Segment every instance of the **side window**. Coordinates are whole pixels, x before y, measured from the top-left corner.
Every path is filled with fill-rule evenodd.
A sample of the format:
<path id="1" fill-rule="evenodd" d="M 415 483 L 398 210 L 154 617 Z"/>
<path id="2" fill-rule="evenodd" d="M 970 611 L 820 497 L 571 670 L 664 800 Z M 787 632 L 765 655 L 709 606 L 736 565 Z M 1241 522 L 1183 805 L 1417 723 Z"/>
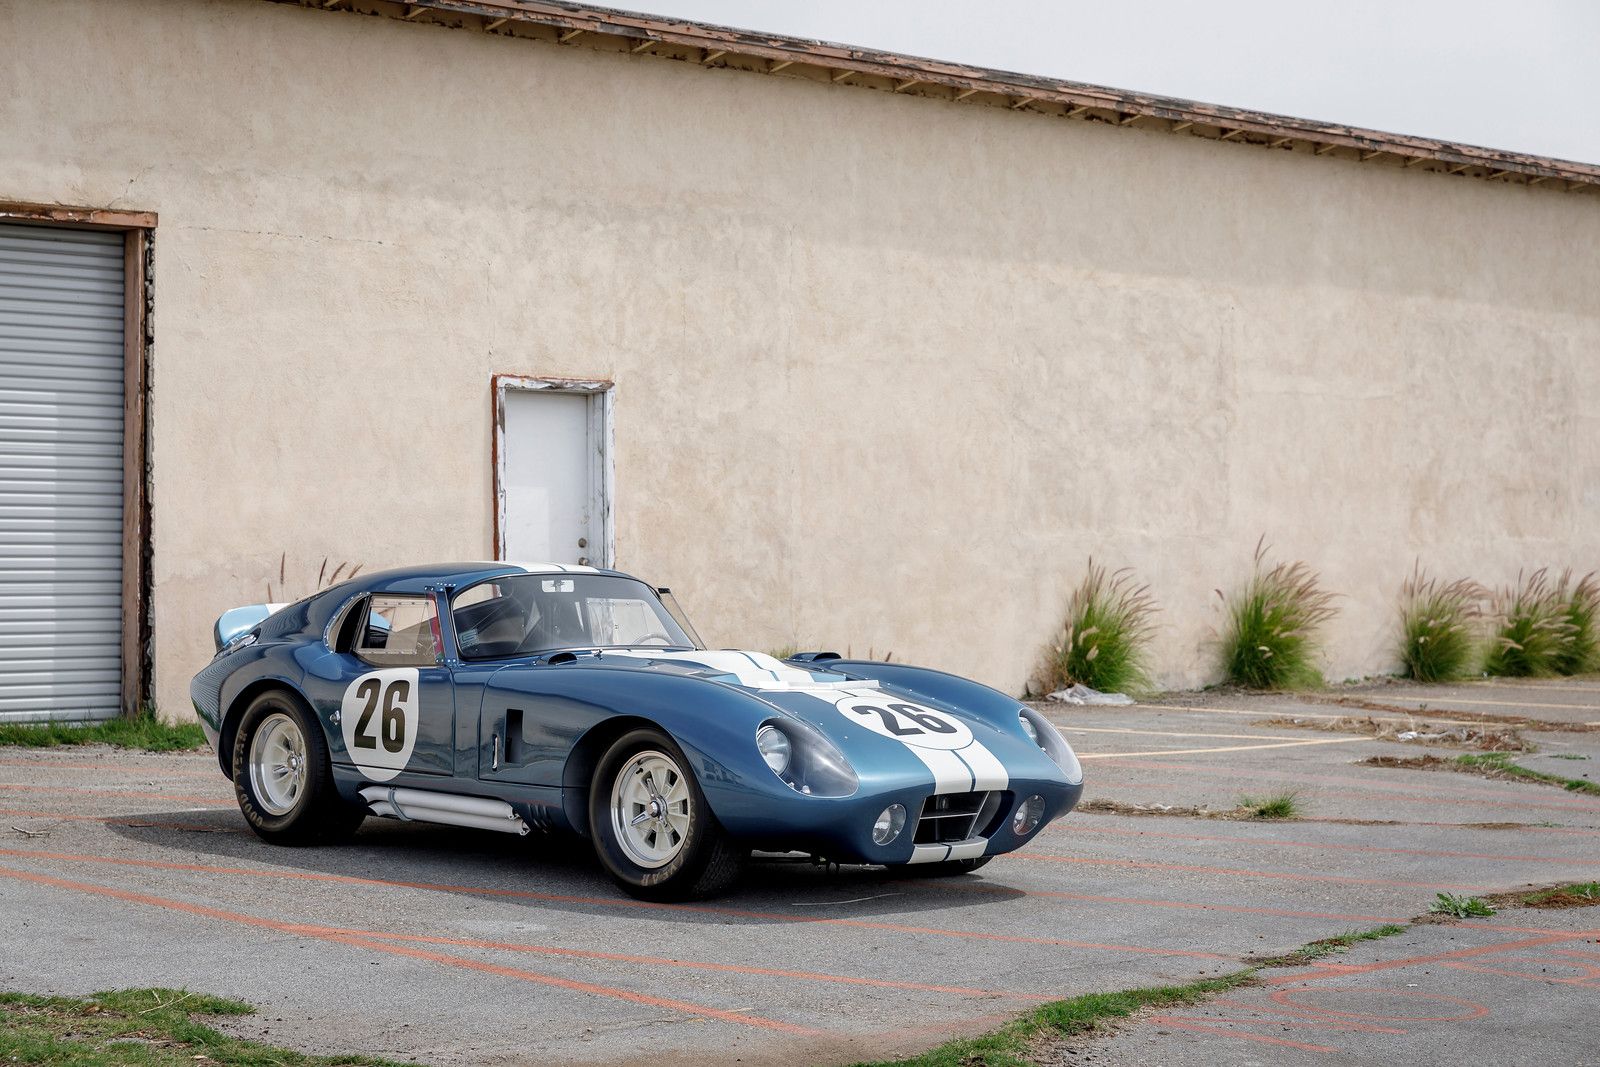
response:
<path id="1" fill-rule="evenodd" d="M 375 594 L 370 599 L 364 625 L 353 650 L 358 657 L 377 666 L 434 666 L 440 653 L 439 628 L 434 602 L 431 597 Z"/>

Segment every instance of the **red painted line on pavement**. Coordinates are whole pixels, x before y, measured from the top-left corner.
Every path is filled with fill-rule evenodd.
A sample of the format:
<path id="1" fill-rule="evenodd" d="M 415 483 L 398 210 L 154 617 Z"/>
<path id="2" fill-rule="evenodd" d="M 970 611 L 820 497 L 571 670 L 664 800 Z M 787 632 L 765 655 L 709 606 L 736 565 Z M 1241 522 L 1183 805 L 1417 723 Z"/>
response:
<path id="1" fill-rule="evenodd" d="M 1313 970 L 1284 976 L 1267 977 L 1262 980 L 1274 985 L 1300 981 L 1312 981 L 1323 978 L 1346 976 L 1475 957 L 1569 941 L 1593 939 L 1600 935 L 1600 929 L 1574 932 L 1563 932 L 1445 952 L 1363 964 L 1327 963 L 1313 964 Z"/>
<path id="2" fill-rule="evenodd" d="M 134 764 L 63 762 L 42 759 L 38 760 L 0 760 L 0 766 L 22 768 L 37 768 L 47 770 L 77 770 L 153 776 L 176 776 L 202 778 L 214 781 L 227 780 L 220 770 L 214 769 L 210 771 L 188 770 L 164 766 L 154 767 L 144 767 Z"/>
<path id="3" fill-rule="evenodd" d="M 751 976 L 779 978 L 969 996 L 1005 997 L 1046 1002 L 1057 998 L 1043 995 L 885 979 L 875 979 L 811 972 L 699 961 L 689 961 L 526 944 L 374 931 L 335 930 L 343 935 L 382 940 L 445 945 L 500 951 L 518 952 L 606 962 L 615 962 L 742 974 Z"/>
<path id="4" fill-rule="evenodd" d="M 1334 1047 L 1313 1044 L 1231 1030 L 1220 1027 L 1201 1024 L 1164 1015 L 1155 1015 L 1148 1018 L 1148 1022 L 1157 1025 L 1166 1025 L 1180 1030 L 1255 1042 L 1305 1051 L 1320 1052 L 1336 1052 Z"/>
<path id="5" fill-rule="evenodd" d="M 0 866 L 0 876 L 52 887 L 315 939 L 336 942 L 548 986 L 667 1009 L 723 1021 L 802 1036 L 820 1036 L 826 1032 L 766 1018 L 636 992 L 496 965 L 474 960 L 379 942 L 358 936 L 330 932 L 329 929 L 284 922 L 98 885 L 76 882 Z"/>
<path id="6" fill-rule="evenodd" d="M 1579 802 L 1561 803 L 1529 803 L 1490 799 L 1499 794 L 1453 790 L 1446 792 L 1419 792 L 1374 788 L 1371 780 L 1347 776 L 1311 775 L 1266 771 L 1251 767 L 1246 771 L 1209 764 L 1198 764 L 1175 761 L 1161 763 L 1128 759 L 1108 759 L 1098 766 L 1138 770 L 1181 771 L 1200 777 L 1214 778 L 1238 783 L 1245 772 L 1252 778 L 1286 782 L 1299 785 L 1318 784 L 1338 786 L 1344 793 L 1355 793 L 1382 798 L 1439 804 L 1470 803 L 1491 807 L 1532 810 L 1579 811 L 1600 816 L 1600 804 Z"/>
<path id="7" fill-rule="evenodd" d="M 1145 898 L 1133 898 L 1074 893 L 1062 891 L 1017 888 L 994 882 L 946 882 L 937 886 L 937 891 L 1003 893 L 1063 900 L 1142 907 L 1206 911 L 1279 917 L 1322 919 L 1340 921 L 1390 923 L 1406 922 L 1409 917 L 1310 911 L 1281 908 L 1158 900 Z M 924 880 L 907 880 L 893 883 L 933 891 L 934 887 Z"/>
<path id="8" fill-rule="evenodd" d="M 1400 888 L 1413 888 L 1440 891 L 1484 891 L 1492 887 L 1451 883 L 1427 883 L 1374 878 L 1261 871 L 1188 864 L 1062 856 L 1043 853 L 1017 851 L 1009 855 L 1017 858 L 1058 863 L 1214 874 L 1225 876 L 1354 885 L 1372 885 Z"/>
<path id="9" fill-rule="evenodd" d="M 197 796 L 130 791 L 97 789 L 81 787 L 56 786 L 16 783 L 0 783 L 0 789 L 7 789 L 67 795 L 85 795 L 132 799 L 158 800 L 209 805 L 224 808 L 231 805 L 217 803 L 225 798 L 214 796 Z"/>
<path id="10" fill-rule="evenodd" d="M 248 832 L 246 828 L 229 826 L 223 827 L 193 823 L 159 822 L 148 821 L 146 817 L 136 814 L 110 815 L 90 815 L 31 810 L 0 809 L 0 817 L 33 818 L 73 821 L 84 821 L 123 825 L 138 828 L 153 828 L 218 833 L 241 833 Z"/>
<path id="11" fill-rule="evenodd" d="M 1147 837 L 1185 841 L 1234 843 L 1266 848 L 1301 848 L 1323 850 L 1512 862 L 1544 863 L 1570 865 L 1590 863 L 1585 859 L 1529 855 L 1503 854 L 1313 842 L 1219 834 L 1190 834 L 1109 827 L 1073 826 L 1058 821 L 1050 825 L 1050 829 L 1062 833 L 1095 833 L 1120 836 Z"/>
<path id="12" fill-rule="evenodd" d="M 1254 1004 L 1230 999 L 1218 999 L 1210 1002 L 1213 1007 L 1229 1007 L 1264 1014 L 1270 1013 L 1292 1016 L 1288 1019 L 1259 1020 L 1259 1024 L 1268 1025 L 1298 1026 L 1312 1029 L 1405 1035 L 1408 1030 L 1343 1019 L 1334 1019 L 1289 1005 L 1276 1003 L 1269 1000 Z M 1228 1020 L 1240 1022 L 1245 1020 Z"/>
<path id="13" fill-rule="evenodd" d="M 1054 938 L 923 927 L 875 921 L 812 915 L 806 916 L 705 905 L 659 903 L 622 898 L 602 898 L 509 889 L 371 878 L 302 871 L 267 871 L 103 856 L 8 849 L 0 849 L 0 856 L 128 866 L 267 879 L 299 880 L 460 893 L 557 903 L 571 903 L 621 909 L 654 910 L 755 919 L 788 923 L 809 923 L 974 940 L 1214 960 L 1233 959 L 1219 953 L 1119 944 L 1105 944 Z"/>

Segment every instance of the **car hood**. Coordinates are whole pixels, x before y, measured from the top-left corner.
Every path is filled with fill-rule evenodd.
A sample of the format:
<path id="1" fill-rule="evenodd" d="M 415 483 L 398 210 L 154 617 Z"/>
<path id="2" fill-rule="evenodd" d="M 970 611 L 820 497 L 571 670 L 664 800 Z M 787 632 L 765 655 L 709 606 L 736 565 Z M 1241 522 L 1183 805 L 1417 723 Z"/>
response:
<path id="1" fill-rule="evenodd" d="M 737 687 L 762 701 L 810 723 L 834 739 L 858 767 L 922 767 L 933 776 L 939 793 L 1005 788 L 1009 775 L 1022 771 L 1038 777 L 1058 777 L 1059 771 L 1014 722 L 1001 723 L 967 708 L 868 679 L 851 678 L 837 671 L 793 666 L 764 653 L 734 650 L 659 652 L 644 650 L 605 651 L 603 661 L 630 660 L 629 667 L 702 678 Z"/>

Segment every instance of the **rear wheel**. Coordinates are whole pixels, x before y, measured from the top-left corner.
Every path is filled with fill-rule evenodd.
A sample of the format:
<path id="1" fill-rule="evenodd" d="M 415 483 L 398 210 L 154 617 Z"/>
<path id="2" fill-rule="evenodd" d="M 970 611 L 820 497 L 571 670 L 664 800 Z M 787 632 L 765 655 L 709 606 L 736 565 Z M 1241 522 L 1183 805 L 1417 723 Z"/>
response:
<path id="1" fill-rule="evenodd" d="M 233 775 L 239 807 L 253 831 L 265 840 L 281 845 L 300 845 L 344 839 L 354 832 L 366 813 L 342 801 L 332 779 L 331 764 L 323 732 L 309 708 L 297 696 L 281 689 L 259 694 L 244 711 L 235 739 L 232 757 Z"/>
<path id="2" fill-rule="evenodd" d="M 599 859 L 618 885 L 630 895 L 647 900 L 685 900 L 713 895 L 730 887 L 740 873 L 747 852 L 736 847 L 715 819 L 680 749 L 668 736 L 654 729 L 639 729 L 618 739 L 599 762 L 590 790 L 589 805 L 590 831 Z"/>

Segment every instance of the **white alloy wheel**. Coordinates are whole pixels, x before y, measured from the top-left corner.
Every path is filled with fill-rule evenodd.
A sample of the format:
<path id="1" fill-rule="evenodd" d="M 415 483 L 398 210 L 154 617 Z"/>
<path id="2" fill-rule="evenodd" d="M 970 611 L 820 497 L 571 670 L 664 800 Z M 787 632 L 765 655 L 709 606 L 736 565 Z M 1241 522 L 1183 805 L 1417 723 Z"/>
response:
<path id="1" fill-rule="evenodd" d="M 307 745 L 300 728 L 289 715 L 276 711 L 264 719 L 256 730 L 251 742 L 248 764 L 252 791 L 259 806 L 273 816 L 284 816 L 293 810 L 305 787 L 308 775 Z"/>
<path id="2" fill-rule="evenodd" d="M 610 810 L 616 840 L 631 861 L 643 868 L 656 869 L 667 866 L 683 849 L 692 820 L 691 793 L 685 775 L 673 758 L 657 750 L 644 750 L 633 755 L 616 776 L 612 784 Z"/>

